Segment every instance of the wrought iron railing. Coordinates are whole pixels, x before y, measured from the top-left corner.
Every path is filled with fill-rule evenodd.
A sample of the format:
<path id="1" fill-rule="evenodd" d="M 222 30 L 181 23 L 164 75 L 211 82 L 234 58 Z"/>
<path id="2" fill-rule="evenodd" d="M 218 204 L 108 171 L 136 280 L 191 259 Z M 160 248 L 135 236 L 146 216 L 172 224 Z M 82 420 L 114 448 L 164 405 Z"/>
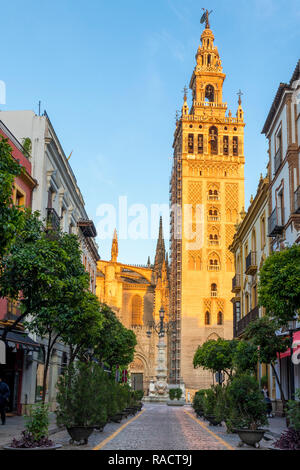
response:
<path id="1" fill-rule="evenodd" d="M 241 278 L 240 274 L 236 274 L 236 275 L 232 280 L 232 291 L 235 291 L 241 288 Z"/>
<path id="2" fill-rule="evenodd" d="M 274 165 L 275 175 L 279 169 L 280 166 L 282 161 L 282 151 L 280 147 L 276 153 L 274 161 Z"/>
<path id="3" fill-rule="evenodd" d="M 244 317 L 237 322 L 236 327 L 236 336 L 240 336 L 245 330 L 249 324 L 259 318 L 259 307 L 257 306 L 252 310 Z"/>
<path id="4" fill-rule="evenodd" d="M 269 237 L 273 237 L 283 232 L 283 225 L 278 220 L 277 208 L 275 208 L 268 220 L 268 235 Z"/>
<path id="5" fill-rule="evenodd" d="M 247 257 L 246 260 L 246 273 L 250 273 L 250 271 L 255 270 L 256 270 L 257 266 L 256 256 L 256 252 L 251 251 Z"/>
<path id="6" fill-rule="evenodd" d="M 294 209 L 295 213 L 300 213 L 300 185 L 295 192 L 294 195 Z"/>
<path id="7" fill-rule="evenodd" d="M 47 229 L 56 231 L 60 229 L 60 218 L 54 208 L 48 208 L 46 209 L 47 213 Z"/>

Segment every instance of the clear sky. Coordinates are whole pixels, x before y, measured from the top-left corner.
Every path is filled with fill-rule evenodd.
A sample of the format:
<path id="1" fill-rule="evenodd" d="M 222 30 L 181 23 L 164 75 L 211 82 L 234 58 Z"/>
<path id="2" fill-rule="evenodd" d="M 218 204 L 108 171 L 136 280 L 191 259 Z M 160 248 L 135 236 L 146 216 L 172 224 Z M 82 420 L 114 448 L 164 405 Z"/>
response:
<path id="1" fill-rule="evenodd" d="M 169 197 L 169 182 L 176 109 L 182 109 L 182 88 L 189 83 L 195 63 L 195 56 L 203 26 L 200 26 L 201 7 L 212 9 L 211 25 L 227 77 L 224 87 L 224 98 L 235 115 L 237 104 L 237 91 L 242 88 L 245 115 L 246 199 L 247 206 L 251 195 L 256 193 L 260 173 L 265 173 L 267 158 L 265 137 L 260 134 L 279 83 L 289 81 L 300 56 L 300 0 L 218 0 L 203 2 L 192 0 L 115 0 L 52 0 L 47 2 L 38 0 L 15 0 L 1 3 L 1 53 L 0 80 L 5 81 L 7 88 L 6 105 L 1 105 L 1 110 L 32 109 L 38 113 L 38 101 L 42 100 L 42 110 L 46 109 L 67 155 L 73 150 L 70 162 L 85 200 L 89 216 L 98 224 L 97 207 L 105 202 L 117 206 L 119 196 L 128 196 L 128 204 L 167 204 Z M 121 240 L 119 244 L 119 259 L 124 262 L 145 264 L 149 254 L 153 260 L 155 241 L 151 240 Z M 98 240 L 101 258 L 106 259 L 110 253 L 111 240 Z M 164 228 L 167 239 L 169 226 Z"/>

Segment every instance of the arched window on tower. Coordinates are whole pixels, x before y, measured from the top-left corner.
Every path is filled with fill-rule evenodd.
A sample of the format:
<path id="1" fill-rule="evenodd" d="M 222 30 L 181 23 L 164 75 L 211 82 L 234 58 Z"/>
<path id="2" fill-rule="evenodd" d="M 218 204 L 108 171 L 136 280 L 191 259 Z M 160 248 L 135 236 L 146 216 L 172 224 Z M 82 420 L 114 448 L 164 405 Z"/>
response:
<path id="1" fill-rule="evenodd" d="M 142 326 L 142 300 L 140 296 L 139 295 L 135 295 L 132 300 L 132 326 Z"/>
<path id="2" fill-rule="evenodd" d="M 211 253 L 209 256 L 208 270 L 211 271 L 219 271 L 220 269 L 220 261 L 219 257 L 217 253 Z"/>
<path id="3" fill-rule="evenodd" d="M 219 199 L 219 191 L 216 189 L 210 189 L 208 195 L 208 200 L 211 201 L 218 201 Z"/>
<path id="4" fill-rule="evenodd" d="M 234 156 L 238 156 L 239 154 L 239 148 L 238 141 L 238 137 L 233 137 L 233 154 Z"/>
<path id="5" fill-rule="evenodd" d="M 229 154 L 229 140 L 228 136 L 224 136 L 223 139 L 223 155 L 224 155 L 228 156 Z"/>
<path id="6" fill-rule="evenodd" d="M 217 324 L 219 325 L 223 325 L 223 313 L 221 312 L 219 312 L 217 318 Z"/>
<path id="7" fill-rule="evenodd" d="M 205 314 L 205 325 L 210 325 L 211 321 L 210 323 L 210 312 L 207 311 Z"/>
<path id="8" fill-rule="evenodd" d="M 217 297 L 218 295 L 217 283 L 216 285 L 215 283 L 211 285 L 211 297 Z"/>
<path id="9" fill-rule="evenodd" d="M 189 134 L 188 137 L 188 152 L 189 154 L 193 154 L 194 152 L 194 136 L 193 134 Z"/>
<path id="10" fill-rule="evenodd" d="M 198 152 L 199 154 L 203 154 L 204 150 L 204 145 L 203 134 L 199 134 L 198 137 Z"/>
<path id="11" fill-rule="evenodd" d="M 205 91 L 205 99 L 209 101 L 207 102 L 214 102 L 215 100 L 215 91 L 213 86 L 209 84 L 209 85 L 206 86 Z"/>
<path id="12" fill-rule="evenodd" d="M 219 213 L 217 209 L 216 208 L 212 208 L 209 210 L 208 221 L 211 222 L 215 222 L 219 221 Z"/>
<path id="13" fill-rule="evenodd" d="M 218 130 L 215 126 L 211 126 L 209 130 L 209 139 L 210 149 L 210 153 L 215 155 L 218 154 Z"/>

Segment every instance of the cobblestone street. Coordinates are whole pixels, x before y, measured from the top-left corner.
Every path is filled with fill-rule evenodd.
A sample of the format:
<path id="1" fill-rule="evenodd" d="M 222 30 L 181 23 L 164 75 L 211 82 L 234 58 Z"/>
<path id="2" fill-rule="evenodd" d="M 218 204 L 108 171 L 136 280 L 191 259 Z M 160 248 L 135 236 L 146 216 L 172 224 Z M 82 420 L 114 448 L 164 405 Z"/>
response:
<path id="1" fill-rule="evenodd" d="M 181 408 L 175 407 L 169 407 L 165 405 L 156 405 L 148 404 L 144 406 L 142 413 L 134 418 L 123 420 L 121 424 L 109 423 L 102 433 L 94 432 L 90 438 L 87 446 L 76 447 L 69 445 L 69 437 L 66 431 L 55 434 L 55 442 L 63 445 L 63 449 L 68 450 L 124 450 L 236 450 L 239 439 L 237 435 L 227 435 L 224 426 L 220 427 L 210 427 L 208 423 L 201 420 L 197 419 L 191 407 L 186 406 Z M 261 448 L 266 449 L 270 445 L 266 441 L 262 441 Z M 244 449 L 251 450 L 249 447 L 244 447 Z"/>

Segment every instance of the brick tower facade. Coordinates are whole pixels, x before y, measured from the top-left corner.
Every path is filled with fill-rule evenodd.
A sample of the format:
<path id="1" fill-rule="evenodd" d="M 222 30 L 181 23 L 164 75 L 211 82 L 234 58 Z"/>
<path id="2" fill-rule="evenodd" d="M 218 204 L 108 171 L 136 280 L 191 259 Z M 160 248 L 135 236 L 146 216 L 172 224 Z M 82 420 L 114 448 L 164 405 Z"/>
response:
<path id="1" fill-rule="evenodd" d="M 192 106 L 189 110 L 186 89 L 181 117 L 177 119 L 174 140 L 174 159 L 170 187 L 170 198 L 171 208 L 177 207 L 177 211 L 171 210 L 171 278 L 170 309 L 171 319 L 177 322 L 176 334 L 172 336 L 170 367 L 170 383 L 179 383 L 182 378 L 188 392 L 211 386 L 212 374 L 193 367 L 193 357 L 197 347 L 209 339 L 233 338 L 233 324 L 231 299 L 232 279 L 234 275 L 234 259 L 228 248 L 232 241 L 235 231 L 235 225 L 244 206 L 244 117 L 240 94 L 235 118 L 229 110 L 227 114 L 227 103 L 223 102 L 222 91 L 225 78 L 218 50 L 214 43 L 214 35 L 210 28 L 207 14 L 206 24 L 196 56 L 196 65 L 190 83 L 192 94 Z"/>

